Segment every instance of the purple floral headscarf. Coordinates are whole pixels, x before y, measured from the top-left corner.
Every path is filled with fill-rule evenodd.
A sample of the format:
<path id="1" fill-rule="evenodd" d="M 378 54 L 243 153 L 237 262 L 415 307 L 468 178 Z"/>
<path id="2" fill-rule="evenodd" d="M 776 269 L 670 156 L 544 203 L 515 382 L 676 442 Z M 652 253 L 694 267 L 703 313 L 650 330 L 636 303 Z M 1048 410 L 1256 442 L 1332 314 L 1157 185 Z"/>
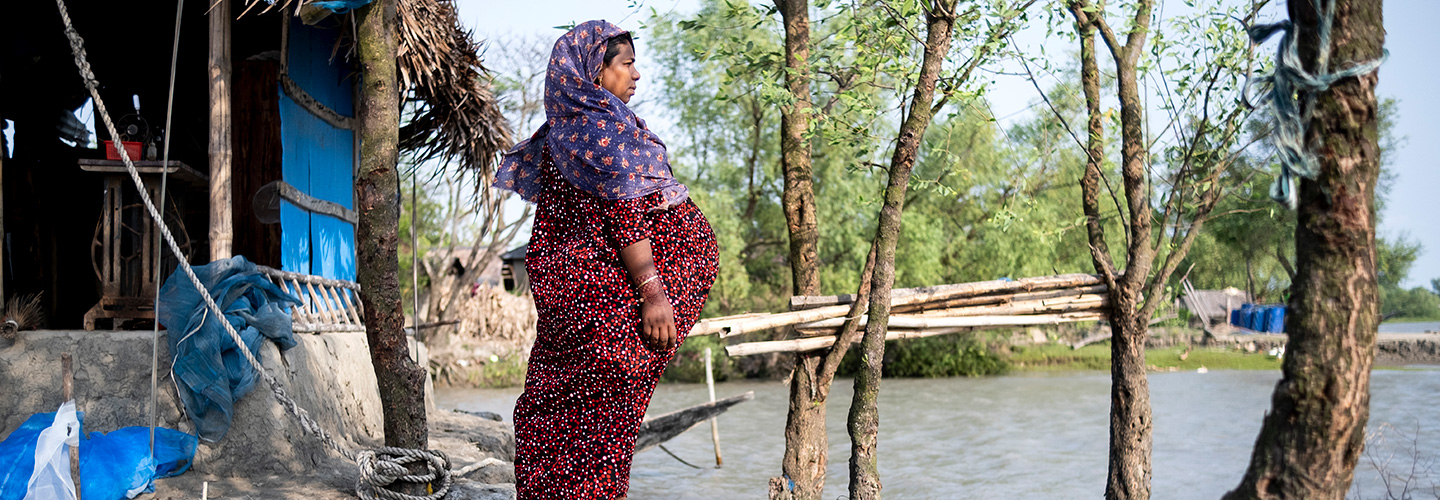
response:
<path id="1" fill-rule="evenodd" d="M 503 157 L 493 187 L 514 191 L 528 202 L 543 191 L 540 178 L 543 145 L 548 146 L 557 170 L 572 184 L 584 191 L 609 200 L 634 199 L 658 192 L 663 192 L 665 202 L 661 209 L 677 205 L 688 199 L 688 189 L 674 178 L 669 164 L 665 145 L 620 99 L 596 83 L 602 69 L 608 39 L 628 32 L 603 20 L 584 22 L 560 37 L 552 51 L 546 76 L 544 100 L 547 120 L 530 138 L 518 144 Z"/>

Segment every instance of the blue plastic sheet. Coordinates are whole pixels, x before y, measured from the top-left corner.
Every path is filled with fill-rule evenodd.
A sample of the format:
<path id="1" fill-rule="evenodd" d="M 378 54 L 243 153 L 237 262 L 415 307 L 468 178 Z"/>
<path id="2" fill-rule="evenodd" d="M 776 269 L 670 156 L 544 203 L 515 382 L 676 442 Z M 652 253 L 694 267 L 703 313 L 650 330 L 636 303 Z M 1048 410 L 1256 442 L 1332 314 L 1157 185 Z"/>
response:
<path id="1" fill-rule="evenodd" d="M 149 427 L 126 427 L 107 434 L 96 432 L 80 440 L 81 492 L 86 500 L 117 500 L 134 497 L 130 493 L 153 492 L 153 480 L 178 475 L 190 468 L 197 445 L 196 437 L 178 431 L 162 428 L 156 428 L 154 462 L 151 462 L 149 447 Z M 26 494 L 27 484 L 34 468 L 36 442 L 40 432 L 51 424 L 55 417 L 55 412 L 34 414 L 0 443 L 0 500 L 22 500 Z"/>
<path id="2" fill-rule="evenodd" d="M 322 1 L 311 1 L 310 5 L 330 10 L 336 13 L 345 13 L 371 3 L 372 0 L 326 0 Z"/>
<path id="3" fill-rule="evenodd" d="M 167 329 L 167 336 L 173 358 L 173 375 L 178 384 L 180 398 L 201 439 L 212 442 L 222 439 L 231 427 L 234 403 L 254 388 L 259 374 L 252 368 L 181 269 L 177 269 L 162 286 L 157 318 Z M 285 350 L 296 345 L 288 308 L 301 302 L 259 273 L 255 265 L 238 256 L 193 268 L 195 272 L 217 303 L 225 312 L 225 318 L 239 333 L 246 346 L 259 359 L 262 339 L 268 338 Z"/>

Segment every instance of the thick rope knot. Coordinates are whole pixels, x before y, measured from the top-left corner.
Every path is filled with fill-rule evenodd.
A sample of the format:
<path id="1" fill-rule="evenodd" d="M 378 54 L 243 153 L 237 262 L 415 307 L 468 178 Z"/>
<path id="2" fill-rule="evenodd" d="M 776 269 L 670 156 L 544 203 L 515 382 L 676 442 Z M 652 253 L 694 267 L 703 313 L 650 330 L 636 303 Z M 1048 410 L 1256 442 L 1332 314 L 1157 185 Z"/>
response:
<path id="1" fill-rule="evenodd" d="M 374 450 L 365 450 L 357 454 L 355 459 L 360 469 L 360 477 L 356 488 L 361 499 L 368 500 L 382 499 L 393 500 L 439 500 L 447 494 L 452 482 L 448 457 L 442 452 L 435 450 L 419 450 L 390 447 L 384 447 Z M 412 495 L 395 492 L 384 487 L 397 482 L 432 485 L 434 488 L 429 495 Z M 411 474 L 406 465 L 424 461 L 427 471 L 423 474 Z"/>
<path id="2" fill-rule="evenodd" d="M 1319 162 L 1314 151 L 1306 145 L 1307 125 L 1313 113 L 1313 98 L 1340 80 L 1374 72 L 1388 57 L 1387 49 L 1379 59 L 1358 63 L 1352 63 L 1337 72 L 1329 72 L 1331 33 L 1334 16 L 1335 0 L 1322 3 L 1318 33 L 1317 62 L 1315 72 L 1306 71 L 1298 53 L 1294 25 L 1288 20 L 1275 23 L 1248 27 L 1247 31 L 1253 43 L 1261 43 L 1278 33 L 1283 33 L 1277 52 L 1274 74 L 1247 79 L 1243 95 L 1246 104 L 1252 107 L 1268 106 L 1275 124 L 1271 137 L 1282 167 L 1271 189 L 1271 197 L 1292 209 L 1296 209 L 1298 176 L 1314 180 L 1319 173 Z M 1250 88 L 1256 83 L 1269 86 L 1270 90 L 1252 102 L 1250 98 Z"/>

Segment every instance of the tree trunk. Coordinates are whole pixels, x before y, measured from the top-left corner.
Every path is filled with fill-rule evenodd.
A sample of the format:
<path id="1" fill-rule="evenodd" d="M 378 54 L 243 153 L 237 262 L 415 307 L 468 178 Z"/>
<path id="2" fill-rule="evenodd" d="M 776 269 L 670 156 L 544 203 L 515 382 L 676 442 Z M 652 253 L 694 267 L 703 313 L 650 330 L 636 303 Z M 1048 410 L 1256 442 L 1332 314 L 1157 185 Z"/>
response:
<path id="1" fill-rule="evenodd" d="M 862 367 L 855 381 L 855 390 L 847 424 L 852 443 L 850 463 L 849 499 L 859 500 L 880 498 L 881 485 L 878 473 L 877 446 L 879 419 L 877 404 L 886 330 L 891 307 L 891 296 L 895 275 L 894 262 L 908 182 L 925 132 L 933 117 L 931 106 L 942 65 L 949 50 L 954 26 L 956 0 L 941 0 L 927 11 L 927 35 L 923 60 L 907 118 L 901 126 L 890 166 L 890 174 L 873 247 L 876 257 L 872 280 L 868 315 L 869 319 L 862 342 Z"/>
<path id="2" fill-rule="evenodd" d="M 1379 318 L 1376 265 L 1374 189 L 1380 167 L 1375 89 L 1379 77 L 1374 73 L 1340 81 L 1316 96 L 1305 142 L 1320 154 L 1320 171 L 1317 180 L 1301 180 L 1299 192 L 1296 269 L 1286 331 L 1289 335 L 1281 380 L 1274 391 L 1272 410 L 1264 419 L 1246 475 L 1226 499 L 1343 499 L 1353 477 L 1353 470 L 1364 447 L 1364 429 L 1368 418 L 1369 384 Z M 1381 57 L 1384 36 L 1381 3 L 1365 0 L 1332 0 L 1336 3 L 1328 70 Z M 1288 2 L 1289 14 L 1295 25 L 1300 57 L 1308 71 L 1327 71 L 1316 67 L 1319 16 L 1310 0 Z"/>
<path id="3" fill-rule="evenodd" d="M 818 271 L 818 232 L 812 174 L 811 147 L 808 135 L 811 109 L 810 74 L 808 62 L 810 35 L 808 0 L 775 0 L 784 24 L 786 61 L 785 84 L 793 99 L 792 104 L 781 108 L 781 145 L 784 182 L 783 206 L 789 232 L 793 293 L 797 295 L 818 295 L 820 286 Z"/>
<path id="4" fill-rule="evenodd" d="M 1150 497 L 1152 420 L 1145 366 L 1145 346 L 1149 317 L 1158 300 L 1146 301 L 1141 295 L 1148 282 L 1154 289 L 1151 272 L 1157 249 L 1151 243 L 1152 206 L 1146 161 L 1148 150 L 1144 135 L 1144 104 L 1140 97 L 1137 66 L 1146 43 L 1154 0 L 1139 0 L 1124 44 L 1104 20 L 1103 9 L 1094 12 L 1087 0 L 1073 0 L 1066 5 L 1076 20 L 1082 48 L 1082 87 L 1086 95 L 1089 133 L 1087 168 L 1081 183 L 1093 263 L 1109 284 L 1112 368 L 1109 463 L 1105 496 L 1109 500 L 1146 500 Z M 1115 61 L 1121 121 L 1122 155 L 1121 169 L 1128 215 L 1125 272 L 1119 276 L 1106 247 L 1099 207 L 1099 186 L 1103 161 L 1103 131 L 1099 103 L 1099 77 L 1094 38 L 1098 29 Z M 1153 280 L 1168 280 L 1168 270 Z M 1187 249 L 1189 239 L 1177 252 Z"/>
<path id="5" fill-rule="evenodd" d="M 397 170 L 400 90 L 396 78 L 396 0 L 376 0 L 358 11 L 357 37 L 363 84 L 358 129 L 361 142 L 360 170 L 355 183 L 358 218 L 356 232 L 359 282 L 364 305 L 367 336 L 383 409 L 384 441 L 387 446 L 420 449 L 427 449 L 428 433 L 424 396 L 425 370 L 412 361 L 403 327 L 404 317 L 398 280 L 398 226 L 400 210 L 399 181 Z M 425 485 L 397 483 L 396 487 L 423 494 Z"/>
<path id="6" fill-rule="evenodd" d="M 861 276 L 861 282 L 845 322 L 837 331 L 836 341 L 830 348 L 800 353 L 792 376 L 789 408 L 786 427 L 786 450 L 782 465 L 784 477 L 771 478 L 771 499 L 818 499 L 822 497 L 828 455 L 828 437 L 825 426 L 826 404 L 835 373 L 858 334 L 859 318 L 868 305 L 876 259 L 876 248 L 872 242 Z"/>
<path id="7" fill-rule="evenodd" d="M 818 295 L 820 291 L 818 268 L 818 228 L 813 188 L 811 148 L 808 136 L 809 116 L 812 108 L 808 65 L 810 34 L 808 0 L 774 0 L 781 14 L 785 35 L 786 68 L 784 80 L 793 100 L 791 105 L 781 107 L 781 145 L 784 186 L 782 203 L 788 227 L 793 291 L 794 295 Z M 790 408 L 785 431 L 786 449 L 781 472 L 795 484 L 790 491 L 794 498 L 801 500 L 819 500 L 824 483 L 828 446 L 825 422 L 825 399 L 819 391 L 819 368 L 822 364 L 822 352 L 797 353 L 791 381 Z"/>

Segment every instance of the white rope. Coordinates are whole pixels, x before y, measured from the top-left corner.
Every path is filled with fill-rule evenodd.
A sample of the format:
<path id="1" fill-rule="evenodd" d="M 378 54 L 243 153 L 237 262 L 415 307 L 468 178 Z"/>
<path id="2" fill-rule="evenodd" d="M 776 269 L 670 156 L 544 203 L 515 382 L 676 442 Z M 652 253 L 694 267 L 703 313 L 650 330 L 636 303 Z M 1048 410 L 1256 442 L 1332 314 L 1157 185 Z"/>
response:
<path id="1" fill-rule="evenodd" d="M 246 345 L 201 281 L 186 260 L 172 233 L 161 217 L 127 151 L 122 147 L 116 147 L 118 152 L 147 209 L 184 273 L 195 287 L 210 312 L 214 313 L 217 322 L 222 325 L 248 363 L 258 372 L 282 407 L 298 421 L 305 432 L 314 435 L 330 448 L 359 465 L 361 470 L 357 492 L 362 499 L 413 500 L 438 500 L 447 494 L 452 482 L 448 459 L 443 452 L 435 450 L 417 450 L 388 447 L 354 453 L 345 448 L 289 397 L 280 382 L 267 371 Z M 63 0 L 56 0 L 78 69 L 108 132 L 116 139 L 120 136 L 98 92 L 98 83 L 88 62 L 82 38 L 74 28 Z M 426 495 L 408 495 L 383 488 L 397 481 L 431 484 L 438 479 L 440 483 L 433 493 Z M 426 462 L 427 474 L 410 475 L 405 465 L 421 461 Z"/>

